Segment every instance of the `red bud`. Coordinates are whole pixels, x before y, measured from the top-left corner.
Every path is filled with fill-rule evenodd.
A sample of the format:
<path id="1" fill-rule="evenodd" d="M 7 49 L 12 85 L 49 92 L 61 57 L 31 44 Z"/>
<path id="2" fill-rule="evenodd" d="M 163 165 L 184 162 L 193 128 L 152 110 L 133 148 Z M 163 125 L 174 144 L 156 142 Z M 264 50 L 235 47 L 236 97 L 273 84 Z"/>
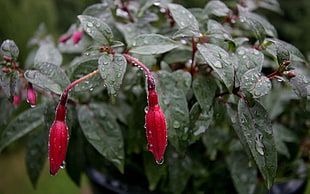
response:
<path id="1" fill-rule="evenodd" d="M 56 112 L 55 120 L 50 129 L 49 140 L 49 145 L 48 143 L 49 151 L 50 173 L 52 175 L 56 175 L 60 167 L 62 166 L 66 156 L 69 135 L 68 134 L 68 128 L 65 122 L 66 108 L 64 105 L 58 105 Z"/>
<path id="2" fill-rule="evenodd" d="M 68 129 L 66 123 L 63 121 L 55 120 L 50 129 L 49 140 L 49 145 L 48 143 L 49 151 L 50 172 L 51 175 L 56 175 L 60 167 L 62 166 L 66 156 L 67 147 L 68 143 Z"/>
<path id="3" fill-rule="evenodd" d="M 36 104 L 36 93 L 31 83 L 29 83 L 29 85 L 27 89 L 27 101 L 31 106 L 35 106 Z"/>
<path id="4" fill-rule="evenodd" d="M 59 39 L 59 43 L 60 42 L 64 43 L 71 38 L 71 34 L 70 36 L 66 35 L 62 35 Z"/>
<path id="5" fill-rule="evenodd" d="M 17 106 L 19 105 L 21 101 L 21 97 L 15 94 L 13 98 L 13 103 L 16 107 Z"/>
<path id="6" fill-rule="evenodd" d="M 149 101 L 149 105 L 148 110 L 146 114 L 145 119 L 146 134 L 148 142 L 148 150 L 151 151 L 157 163 L 161 163 L 163 160 L 164 153 L 167 145 L 167 128 L 165 116 L 158 103 L 158 99 L 157 92 L 154 90 L 149 90 L 148 101 Z"/>
<path id="7" fill-rule="evenodd" d="M 82 37 L 83 33 L 82 31 L 75 31 L 72 35 L 73 42 L 74 44 L 78 44 Z"/>

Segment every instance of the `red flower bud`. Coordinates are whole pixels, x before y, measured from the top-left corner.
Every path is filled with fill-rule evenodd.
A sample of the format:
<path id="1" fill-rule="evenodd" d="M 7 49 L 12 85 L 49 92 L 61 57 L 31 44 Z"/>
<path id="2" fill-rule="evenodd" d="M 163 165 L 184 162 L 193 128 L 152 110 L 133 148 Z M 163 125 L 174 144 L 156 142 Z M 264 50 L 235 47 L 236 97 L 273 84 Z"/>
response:
<path id="1" fill-rule="evenodd" d="M 72 35 L 73 42 L 74 44 L 78 44 L 82 37 L 83 33 L 82 31 L 75 31 Z"/>
<path id="2" fill-rule="evenodd" d="M 13 103 L 16 107 L 17 106 L 19 105 L 21 101 L 21 97 L 15 94 L 13 98 Z"/>
<path id="3" fill-rule="evenodd" d="M 57 108 L 56 113 L 56 118 L 52 125 L 50 129 L 49 137 L 49 141 L 48 145 L 49 151 L 50 173 L 52 175 L 56 175 L 59 169 L 63 164 L 66 156 L 68 141 L 69 136 L 68 133 L 68 128 L 66 124 L 65 119 L 66 107 L 60 104 Z"/>
<path id="4" fill-rule="evenodd" d="M 163 160 L 164 153 L 167 145 L 167 128 L 165 116 L 158 103 L 158 96 L 156 90 L 149 90 L 148 98 L 149 106 L 145 117 L 145 121 L 146 133 L 148 144 L 148 149 L 153 155 L 154 156 L 157 163 L 161 163 Z"/>
<path id="5" fill-rule="evenodd" d="M 63 35 L 59 38 L 59 42 L 65 43 L 65 42 L 71 38 L 71 34 L 70 36 L 68 35 Z"/>
<path id="6" fill-rule="evenodd" d="M 27 89 L 27 101 L 31 106 L 35 106 L 36 104 L 36 93 L 31 83 L 29 83 L 29 85 Z"/>

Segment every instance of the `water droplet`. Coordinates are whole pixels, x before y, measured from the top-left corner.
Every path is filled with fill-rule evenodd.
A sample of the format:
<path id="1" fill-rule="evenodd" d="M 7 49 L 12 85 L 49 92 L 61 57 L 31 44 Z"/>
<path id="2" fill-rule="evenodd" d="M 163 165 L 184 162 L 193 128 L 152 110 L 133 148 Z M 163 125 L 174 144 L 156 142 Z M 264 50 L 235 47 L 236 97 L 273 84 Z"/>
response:
<path id="1" fill-rule="evenodd" d="M 161 2 L 160 4 L 160 1 L 157 1 L 152 4 L 155 6 L 160 6 Z"/>
<path id="2" fill-rule="evenodd" d="M 93 91 L 94 89 L 95 88 L 90 88 L 89 91 Z"/>
<path id="3" fill-rule="evenodd" d="M 216 61 L 213 65 L 217 68 L 222 68 L 223 66 L 221 62 L 220 61 Z"/>
<path id="4" fill-rule="evenodd" d="M 149 43 L 148 40 L 144 40 L 144 42 L 143 40 L 144 44 L 148 44 Z"/>
<path id="5" fill-rule="evenodd" d="M 65 161 L 63 161 L 60 167 L 62 169 L 63 169 L 67 166 L 66 165 Z"/>
<path id="6" fill-rule="evenodd" d="M 257 151 L 260 155 L 264 155 L 265 151 L 264 153 L 264 144 L 262 143 L 263 135 L 259 130 L 258 132 L 257 130 L 255 139 L 256 144 L 255 146 Z"/>
<path id="7" fill-rule="evenodd" d="M 240 49 L 237 53 L 239 54 L 237 55 L 244 55 L 245 53 L 244 49 Z"/>
<path id="8" fill-rule="evenodd" d="M 91 28 L 87 28 L 86 30 L 89 34 L 90 33 L 92 32 Z"/>
<path id="9" fill-rule="evenodd" d="M 259 55 L 260 53 L 258 50 L 254 49 L 253 50 L 254 55 Z"/>
<path id="10" fill-rule="evenodd" d="M 180 122 L 176 121 L 173 122 L 173 127 L 176 128 L 180 128 L 181 125 Z"/>
<path id="11" fill-rule="evenodd" d="M 145 113 L 147 113 L 149 108 L 147 105 L 144 109 Z"/>
<path id="12" fill-rule="evenodd" d="M 100 23 L 96 23 L 95 25 L 98 29 L 100 27 Z"/>
<path id="13" fill-rule="evenodd" d="M 93 27 L 93 23 L 91 22 L 87 22 L 87 26 L 89 27 Z"/>
<path id="14" fill-rule="evenodd" d="M 159 165 L 162 165 L 164 162 L 164 158 L 159 161 L 157 161 L 155 162 Z"/>

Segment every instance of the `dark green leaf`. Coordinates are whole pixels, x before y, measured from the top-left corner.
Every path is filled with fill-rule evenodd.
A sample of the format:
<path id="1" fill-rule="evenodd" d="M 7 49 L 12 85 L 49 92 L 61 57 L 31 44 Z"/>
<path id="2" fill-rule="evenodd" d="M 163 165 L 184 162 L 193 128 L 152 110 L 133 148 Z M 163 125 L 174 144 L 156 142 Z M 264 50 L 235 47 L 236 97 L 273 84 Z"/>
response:
<path id="1" fill-rule="evenodd" d="M 35 132 L 30 135 L 27 145 L 26 159 L 26 163 L 27 171 L 29 177 L 34 188 L 36 188 L 37 183 L 40 175 L 45 163 L 47 156 L 48 149 L 47 143 L 48 145 L 48 130 L 44 129 L 44 127 L 42 127 L 43 129 Z"/>
<path id="2" fill-rule="evenodd" d="M 223 2 L 216 0 L 208 2 L 204 9 L 205 13 L 208 15 L 223 16 L 227 16 L 230 10 Z"/>
<path id="3" fill-rule="evenodd" d="M 168 7 L 174 20 L 178 25 L 180 29 L 191 26 L 192 29 L 198 31 L 199 29 L 199 24 L 195 17 L 192 13 L 182 6 L 177 4 L 168 4 Z"/>
<path id="4" fill-rule="evenodd" d="M 59 66 L 62 64 L 62 56 L 60 52 L 55 47 L 53 44 L 42 44 L 37 51 L 37 52 L 34 59 L 34 65 L 38 64 L 47 63 L 53 64 Z"/>
<path id="5" fill-rule="evenodd" d="M 70 77 L 71 80 L 74 81 L 92 72 L 97 69 L 98 69 L 98 59 L 99 59 L 101 55 L 91 55 L 82 58 L 75 63 L 70 67 L 71 71 L 72 71 Z M 99 80 L 102 80 L 99 74 L 98 74 L 74 86 L 74 88 L 73 88 L 75 92 L 79 92 L 89 90 L 99 85 L 102 82 Z"/>
<path id="6" fill-rule="evenodd" d="M 268 117 L 268 114 L 264 107 L 260 103 L 256 101 L 252 102 L 254 103 L 251 107 L 243 100 L 239 100 L 238 109 L 238 114 L 240 125 L 242 132 L 240 135 L 244 136 L 239 140 L 246 140 L 246 142 L 242 142 L 242 144 L 250 149 L 250 153 L 257 165 L 265 181 L 267 188 L 270 189 L 273 184 L 277 169 L 277 153 L 275 145 L 273 132 L 272 128 L 271 121 Z"/>
<path id="7" fill-rule="evenodd" d="M 96 41 L 100 43 L 102 45 L 110 45 L 110 44 L 113 40 L 113 34 L 111 29 L 108 25 L 98 18 L 90 16 L 84 15 L 79 15 L 78 18 L 80 21 L 82 26 L 86 33 L 90 36 Z"/>
<path id="8" fill-rule="evenodd" d="M 251 194 L 255 193 L 255 190 L 258 185 L 257 174 L 257 170 L 255 166 L 251 166 L 250 167 L 248 158 L 245 153 L 244 153 L 240 151 L 235 151 L 230 153 L 226 159 L 226 162 L 228 166 L 234 185 L 239 194 Z"/>
<path id="9" fill-rule="evenodd" d="M 296 77 L 293 77 L 288 80 L 286 79 L 284 79 L 292 88 L 295 93 L 301 100 L 302 105 L 306 110 L 308 100 L 307 97 L 308 96 L 310 96 L 310 92 L 309 94 L 308 89 L 310 86 L 310 82 L 309 78 L 305 77 L 304 75 L 298 74 L 297 73 Z"/>
<path id="10" fill-rule="evenodd" d="M 284 47 L 278 44 L 277 45 L 277 59 L 278 63 L 280 66 L 283 65 L 284 62 L 290 61 L 290 52 Z"/>
<path id="11" fill-rule="evenodd" d="M 188 135 L 189 123 L 189 112 L 186 97 L 182 88 L 176 87 L 178 82 L 178 77 L 173 76 L 173 74 L 165 71 L 159 71 L 157 75 L 158 75 L 157 84 L 157 91 L 159 95 L 160 104 L 165 114 L 167 122 L 169 141 L 176 147 L 178 151 L 184 151 L 184 144 L 181 142 L 186 140 Z"/>
<path id="12" fill-rule="evenodd" d="M 124 146 L 122 134 L 120 127 L 109 111 L 104 109 L 100 104 L 89 104 L 89 106 L 82 106 L 78 107 L 78 119 L 84 134 L 89 143 L 102 155 L 111 162 L 122 172 L 124 171 Z"/>
<path id="13" fill-rule="evenodd" d="M 169 176 L 169 183 L 170 191 L 173 193 L 180 194 L 186 187 L 188 181 L 191 175 L 191 170 L 192 162 L 189 157 L 184 158 L 176 152 L 174 150 L 170 149 L 167 154 L 172 157 L 168 157 L 167 159 Z"/>
<path id="14" fill-rule="evenodd" d="M 275 123 L 273 126 L 274 137 L 275 141 L 276 148 L 278 152 L 284 155 L 288 158 L 290 158 L 290 155 L 289 150 L 285 142 L 297 142 L 298 140 L 297 136 L 291 131 L 281 124 Z"/>
<path id="15" fill-rule="evenodd" d="M 192 107 L 190 113 L 190 121 L 191 125 L 190 134 L 190 143 L 194 143 L 195 142 L 204 134 L 209 127 L 213 120 L 213 109 L 206 110 L 202 110 L 197 102 Z"/>
<path id="16" fill-rule="evenodd" d="M 163 175 L 165 169 L 165 165 L 159 165 L 154 162 L 154 158 L 151 154 L 150 152 L 144 152 L 143 156 L 144 168 L 145 174 L 148 180 L 149 184 L 149 190 L 153 191 L 154 189 L 155 191 L 156 187 L 160 180 Z"/>
<path id="17" fill-rule="evenodd" d="M 99 65 L 98 68 L 100 72 L 100 74 L 104 81 L 106 85 L 109 95 L 113 96 L 117 95 L 123 80 L 124 75 L 126 71 L 127 62 L 123 55 L 119 54 L 112 54 L 114 55 L 104 53 L 99 59 L 98 61 Z"/>
<path id="18" fill-rule="evenodd" d="M 19 54 L 19 50 L 17 46 L 13 40 L 5 40 L 1 45 L 0 49 L 0 53 L 2 56 L 6 56 L 12 59 L 17 59 L 17 58 Z"/>
<path id="19" fill-rule="evenodd" d="M 228 89 L 231 89 L 234 79 L 234 72 L 232 64 L 229 55 L 225 50 L 218 46 L 213 44 L 209 44 L 205 43 L 206 44 L 198 44 L 198 49 L 201 54 L 206 62 L 211 66 L 213 70 L 217 73 Z"/>
<path id="20" fill-rule="evenodd" d="M 13 119 L 2 132 L 1 136 L 0 137 L 0 152 L 7 146 L 11 143 L 20 138 L 31 131 L 32 130 L 38 127 L 43 121 L 43 114 L 44 108 L 42 107 L 35 107 L 37 108 L 32 108 L 23 112 Z"/>
<path id="21" fill-rule="evenodd" d="M 240 84 L 242 89 L 249 92 L 253 95 L 254 98 L 259 98 L 267 94 L 271 89 L 271 84 L 270 80 L 266 76 L 262 76 L 260 72 L 256 69 L 252 69 L 248 71 L 242 76 L 241 82 Z"/>
<path id="22" fill-rule="evenodd" d="M 17 84 L 17 82 L 19 78 L 19 73 L 16 71 L 6 73 L 2 71 L 0 71 L 0 84 L 2 88 L 3 91 L 6 95 L 9 100 L 9 101 L 13 102 L 13 98 L 15 93 L 15 89 Z"/>
<path id="23" fill-rule="evenodd" d="M 263 53 L 255 49 L 242 47 L 238 47 L 236 51 L 236 54 L 233 54 L 233 58 L 235 59 L 233 62 L 234 66 L 236 70 L 236 75 L 238 80 L 241 81 L 241 79 L 244 73 L 251 69 L 255 69 L 260 72 L 261 72 L 264 61 L 264 57 Z"/>
<path id="24" fill-rule="evenodd" d="M 169 38 L 166 37 L 158 34 L 143 34 L 145 35 L 140 35 L 134 38 L 130 47 L 130 52 L 133 53 L 146 55 L 150 55 L 161 54 L 169 51 L 179 46 L 177 43 Z"/>
<path id="25" fill-rule="evenodd" d="M 172 73 L 175 78 L 177 78 L 176 87 L 183 90 L 184 94 L 187 94 L 189 91 L 191 87 L 192 77 L 190 73 L 186 71 L 182 70 L 177 70 Z"/>
<path id="26" fill-rule="evenodd" d="M 192 88 L 196 98 L 200 106 L 203 110 L 209 110 L 213 103 L 213 101 L 217 87 L 216 83 L 212 77 L 206 77 L 198 76 L 200 77 L 195 77 L 194 79 Z"/>

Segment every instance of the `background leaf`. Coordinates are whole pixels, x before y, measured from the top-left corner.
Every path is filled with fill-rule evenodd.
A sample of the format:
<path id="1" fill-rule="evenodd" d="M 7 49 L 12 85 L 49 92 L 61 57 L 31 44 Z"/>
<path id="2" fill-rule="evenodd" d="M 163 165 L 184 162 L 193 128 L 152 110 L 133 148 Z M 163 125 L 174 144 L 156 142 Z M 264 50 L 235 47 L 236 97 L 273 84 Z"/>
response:
<path id="1" fill-rule="evenodd" d="M 249 92 L 253 95 L 254 98 L 259 98 L 267 94 L 271 89 L 271 84 L 270 80 L 266 76 L 262 76 L 260 72 L 259 71 L 255 69 L 250 69 L 252 70 L 247 71 L 242 77 L 241 83 L 240 84 L 242 89 L 243 89 Z"/>
<path id="2" fill-rule="evenodd" d="M 190 27 L 194 30 L 199 30 L 199 24 L 195 17 L 192 13 L 182 6 L 177 4 L 168 4 L 168 7 L 174 20 L 178 25 L 180 29 L 191 26 Z"/>
<path id="3" fill-rule="evenodd" d="M 215 94 L 216 88 L 217 90 L 216 83 L 212 77 L 206 77 L 200 76 L 194 78 L 193 85 L 192 84 L 193 91 L 201 108 L 208 111 L 212 105 Z"/>
<path id="4" fill-rule="evenodd" d="M 34 59 L 34 65 L 44 63 L 48 63 L 53 64 L 59 66 L 62 64 L 62 60 L 63 60 L 61 53 L 55 47 L 53 44 L 42 44 L 37 51 L 37 52 Z"/>
<path id="5" fill-rule="evenodd" d="M 78 106 L 78 119 L 81 126 L 83 132 L 86 138 L 93 147 L 102 155 L 111 162 L 122 172 L 124 171 L 124 146 L 122 134 L 121 130 L 118 124 L 115 119 L 111 115 L 111 114 L 108 110 L 104 109 L 102 105 L 98 104 L 91 103 L 88 107 L 86 106 Z"/>
<path id="6" fill-rule="evenodd" d="M 15 93 L 16 86 L 19 78 L 19 73 L 16 71 L 6 73 L 2 71 L 0 71 L 0 84 L 3 91 L 6 95 L 9 100 L 9 101 L 13 102 L 13 98 Z"/>
<path id="7" fill-rule="evenodd" d="M 43 115 L 44 107 L 40 106 L 37 106 L 37 107 L 29 109 L 30 110 L 25 111 L 12 120 L 2 132 L 1 136 L 0 137 L 0 152 L 7 146 L 11 143 L 20 138 L 39 126 L 43 121 Z"/>
<path id="8" fill-rule="evenodd" d="M 209 15 L 222 16 L 227 16 L 230 10 L 223 2 L 217 0 L 213 0 L 213 1 L 208 2 L 205 7 L 203 11 Z"/>

